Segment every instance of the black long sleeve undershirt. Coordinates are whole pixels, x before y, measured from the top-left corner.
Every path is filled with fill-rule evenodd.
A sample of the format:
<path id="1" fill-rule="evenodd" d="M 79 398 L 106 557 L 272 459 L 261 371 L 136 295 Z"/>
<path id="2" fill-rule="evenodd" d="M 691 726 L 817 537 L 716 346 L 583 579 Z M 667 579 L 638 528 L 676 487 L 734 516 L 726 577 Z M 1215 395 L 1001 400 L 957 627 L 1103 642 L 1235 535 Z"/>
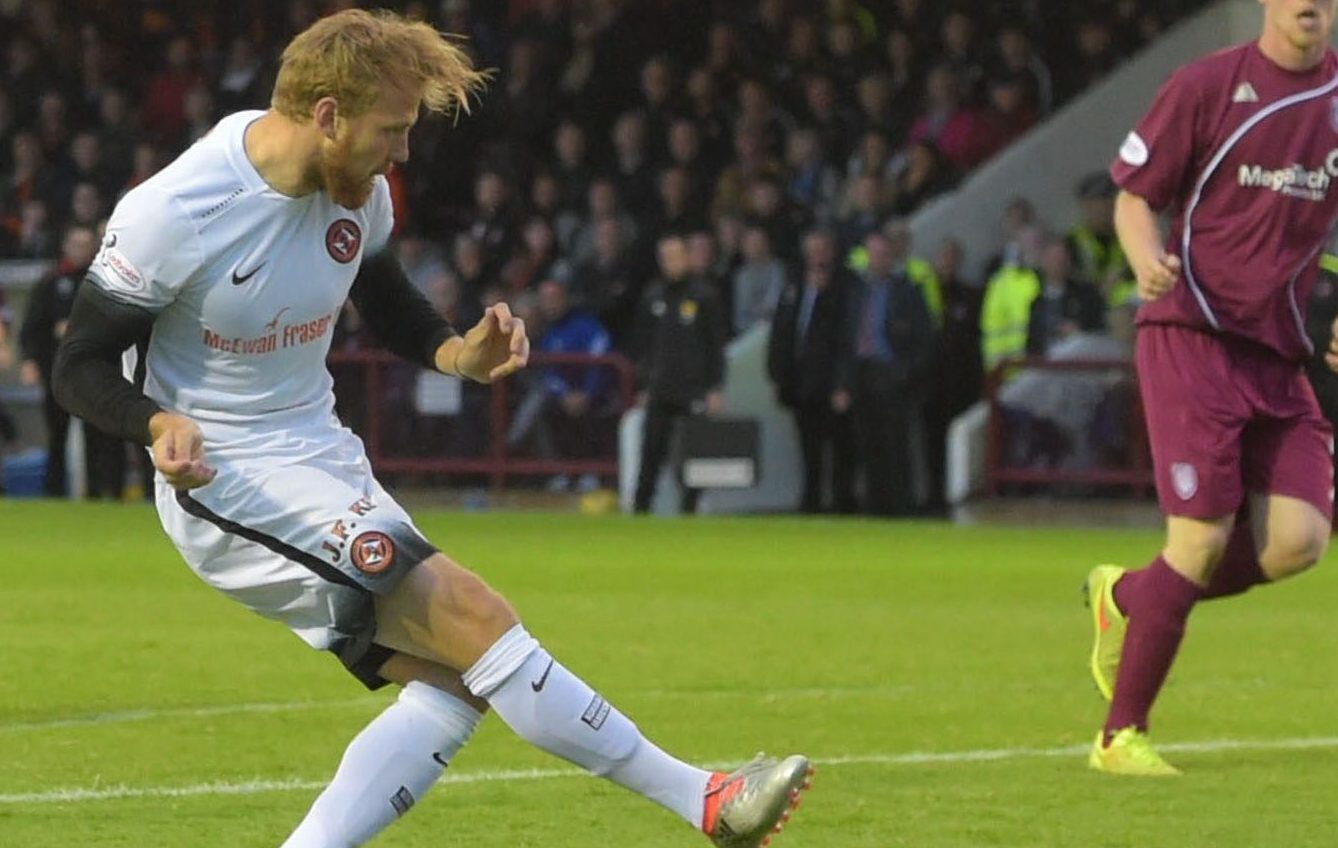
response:
<path id="1" fill-rule="evenodd" d="M 148 422 L 161 408 L 122 376 L 122 352 L 148 337 L 156 316 L 146 309 L 118 301 L 104 293 L 94 280 L 80 286 L 70 318 L 69 327 L 57 353 L 53 375 L 53 389 L 56 399 L 65 409 L 103 432 L 144 445 L 151 444 Z M 435 352 L 444 341 L 458 334 L 411 282 L 390 250 L 364 260 L 349 295 L 373 334 L 391 352 L 430 369 L 435 367 Z"/>
<path id="2" fill-rule="evenodd" d="M 458 333 L 448 321 L 438 313 L 429 300 L 412 284 L 398 260 L 390 250 L 384 250 L 364 260 L 350 291 L 350 299 L 379 342 L 393 353 L 430 369 L 435 368 L 435 354 L 440 345 Z"/>
<path id="3" fill-rule="evenodd" d="M 151 444 L 148 423 L 150 418 L 162 409 L 122 376 L 122 352 L 149 336 L 155 317 L 153 313 L 143 308 L 118 301 L 105 294 L 93 280 L 86 280 L 76 295 L 66 334 L 56 354 L 52 378 L 55 398 L 66 410 L 105 433 L 143 445 Z"/>

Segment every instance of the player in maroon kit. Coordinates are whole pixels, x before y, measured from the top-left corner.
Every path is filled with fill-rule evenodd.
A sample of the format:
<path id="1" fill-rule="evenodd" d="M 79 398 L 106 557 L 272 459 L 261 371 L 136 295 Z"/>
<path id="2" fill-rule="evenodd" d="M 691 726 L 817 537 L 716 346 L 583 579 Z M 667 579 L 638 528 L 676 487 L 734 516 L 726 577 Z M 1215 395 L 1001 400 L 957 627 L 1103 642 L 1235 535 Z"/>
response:
<path id="1" fill-rule="evenodd" d="M 1178 649 L 1190 611 L 1201 600 L 1238 594 L 1255 585 L 1297 574 L 1317 562 L 1327 546 L 1333 509 L 1332 430 L 1322 415 L 1302 368 L 1313 352 L 1305 331 L 1303 310 L 1318 274 L 1317 258 L 1338 214 L 1338 59 L 1329 45 L 1337 0 L 1260 0 L 1265 18 L 1259 40 L 1219 52 L 1182 67 L 1164 85 L 1148 113 L 1122 145 L 1110 172 L 1121 189 L 1116 208 L 1116 229 L 1137 278 L 1139 298 L 1137 362 L 1161 508 L 1168 515 L 1166 542 L 1158 557 L 1140 571 L 1100 565 L 1089 575 L 1086 591 L 1094 622 L 1093 676 L 1112 708 L 1088 760 L 1093 768 L 1111 773 L 1149 775 L 1177 774 L 1148 743 L 1148 715 Z M 1171 218 L 1170 237 L 1164 240 L 1158 225 L 1162 211 Z M 1329 349 L 1328 363 L 1338 371 L 1337 343 Z"/>

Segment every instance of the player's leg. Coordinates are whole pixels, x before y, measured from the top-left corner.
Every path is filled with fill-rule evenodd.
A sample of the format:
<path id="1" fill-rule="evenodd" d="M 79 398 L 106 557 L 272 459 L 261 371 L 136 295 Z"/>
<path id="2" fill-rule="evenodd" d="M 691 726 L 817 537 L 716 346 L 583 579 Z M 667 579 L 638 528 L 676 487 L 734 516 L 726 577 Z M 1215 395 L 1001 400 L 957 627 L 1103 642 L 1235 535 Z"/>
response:
<path id="1" fill-rule="evenodd" d="M 334 438 L 328 451 L 303 465 L 260 468 L 223 467 L 212 485 L 185 494 L 159 483 L 156 502 L 166 530 L 194 570 L 206 582 L 260 614 L 284 623 L 311 646 L 335 653 L 355 677 L 373 690 L 392 681 L 406 684 L 397 699 L 350 743 L 336 776 L 286 845 L 290 848 L 350 848 L 370 838 L 409 809 L 439 776 L 446 762 L 469 737 L 480 719 L 482 704 L 461 685 L 457 673 L 374 644 L 373 593 L 388 591 L 421 561 L 435 553 L 404 512 L 370 477 L 355 443 Z"/>
<path id="2" fill-rule="evenodd" d="M 455 671 L 423 659 L 395 653 L 377 669 L 380 677 L 403 686 L 398 698 L 355 737 L 346 750 L 335 775 L 282 848 L 353 848 L 366 842 L 406 813 L 429 790 L 473 733 L 488 705 L 470 694 Z"/>
<path id="3" fill-rule="evenodd" d="M 377 641 L 400 652 L 425 657 L 446 666 L 465 668 L 463 680 L 473 694 L 484 699 L 513 730 L 533 744 L 658 803 L 718 839 L 731 829 L 741 846 L 757 845 L 781 821 L 807 781 L 808 763 L 803 757 L 791 757 L 782 763 L 760 762 L 730 776 L 709 773 L 672 757 L 644 736 L 634 723 L 559 662 L 525 630 L 507 601 L 476 575 L 439 554 L 416 567 L 392 593 L 376 598 Z"/>
<path id="4" fill-rule="evenodd" d="M 1234 380 L 1235 361 L 1216 338 L 1178 328 L 1147 327 L 1138 335 L 1137 360 L 1160 505 L 1167 516 L 1167 540 L 1159 556 L 1143 569 L 1120 574 L 1120 569 L 1097 568 L 1089 578 L 1089 599 L 1098 625 L 1091 668 L 1101 691 L 1112 694 L 1108 718 L 1094 745 L 1090 762 L 1095 769 L 1127 774 L 1170 774 L 1176 772 L 1152 750 L 1147 737 L 1148 717 L 1177 653 L 1190 612 L 1202 595 L 1231 538 L 1237 510 L 1246 501 L 1241 473 L 1242 433 L 1253 412 Z"/>
<path id="5" fill-rule="evenodd" d="M 1319 560 L 1328 546 L 1333 513 L 1332 428 L 1321 412 L 1310 387 L 1300 369 L 1294 369 L 1293 391 L 1285 391 L 1285 383 L 1274 391 L 1282 397 L 1270 403 L 1275 411 L 1289 416 L 1262 420 L 1245 433 L 1245 486 L 1250 492 L 1251 521 L 1255 528 L 1257 582 L 1281 580 L 1307 570 Z M 1270 381 L 1270 388 L 1283 381 Z"/>

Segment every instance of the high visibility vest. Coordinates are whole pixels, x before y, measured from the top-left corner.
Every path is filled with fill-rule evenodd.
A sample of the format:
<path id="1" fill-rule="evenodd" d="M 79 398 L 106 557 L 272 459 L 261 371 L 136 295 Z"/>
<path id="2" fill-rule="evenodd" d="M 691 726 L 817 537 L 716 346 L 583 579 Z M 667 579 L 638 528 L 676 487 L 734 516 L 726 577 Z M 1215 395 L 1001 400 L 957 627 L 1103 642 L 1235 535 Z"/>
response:
<path id="1" fill-rule="evenodd" d="M 1070 237 L 1078 249 L 1080 272 L 1090 281 L 1096 284 L 1103 284 L 1111 273 L 1118 272 L 1127 267 L 1127 259 L 1117 239 L 1103 240 L 1088 226 L 1084 225 L 1076 228 L 1070 232 Z"/>
<path id="2" fill-rule="evenodd" d="M 980 323 L 983 364 L 987 372 L 1004 359 L 1025 356 L 1032 304 L 1041 292 L 1041 282 L 1038 274 L 1032 269 L 1016 266 L 1004 266 L 988 282 L 983 299 Z"/>

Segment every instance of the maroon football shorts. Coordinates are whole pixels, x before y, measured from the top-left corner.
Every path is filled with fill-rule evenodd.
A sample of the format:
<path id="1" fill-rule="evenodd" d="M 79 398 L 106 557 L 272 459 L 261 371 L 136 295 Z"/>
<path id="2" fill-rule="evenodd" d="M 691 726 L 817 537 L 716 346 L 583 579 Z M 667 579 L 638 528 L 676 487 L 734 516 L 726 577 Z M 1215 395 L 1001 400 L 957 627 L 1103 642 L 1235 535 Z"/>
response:
<path id="1" fill-rule="evenodd" d="M 1210 520 L 1233 514 L 1242 506 L 1246 492 L 1283 495 L 1305 500 L 1331 519 L 1333 510 L 1333 430 L 1322 414 L 1301 364 L 1285 360 L 1270 349 L 1242 339 L 1173 325 L 1142 325 L 1137 333 L 1137 365 L 1160 505 L 1166 514 Z"/>

